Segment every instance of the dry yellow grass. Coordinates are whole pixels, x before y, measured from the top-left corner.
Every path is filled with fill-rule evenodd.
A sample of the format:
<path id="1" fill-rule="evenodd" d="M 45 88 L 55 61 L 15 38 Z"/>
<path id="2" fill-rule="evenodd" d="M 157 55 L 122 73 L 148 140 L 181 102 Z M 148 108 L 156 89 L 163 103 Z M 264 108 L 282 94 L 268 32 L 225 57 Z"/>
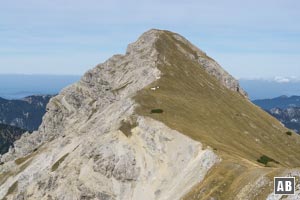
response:
<path id="1" fill-rule="evenodd" d="M 57 161 L 53 164 L 51 168 L 51 172 L 52 172 L 56 171 L 62 162 L 64 162 L 64 161 L 67 157 L 69 154 L 70 153 L 67 153 L 63 156 Z"/>
<path id="2" fill-rule="evenodd" d="M 188 199 L 201 193 L 199 199 L 205 199 L 211 196 L 217 197 L 221 199 L 231 199 L 234 195 L 233 186 L 239 183 L 235 181 L 246 182 L 255 172 L 259 175 L 271 173 L 275 170 L 285 167 L 290 168 L 300 167 L 300 136 L 294 134 L 291 136 L 286 135 L 287 130 L 274 118 L 250 102 L 238 93 L 231 91 L 223 86 L 213 77 L 208 74 L 198 62 L 192 60 L 180 52 L 175 44 L 179 45 L 184 49 L 194 55 L 198 55 L 186 45 L 173 38 L 173 33 L 163 31 L 156 43 L 156 47 L 160 54 L 159 59 L 158 66 L 162 73 L 162 75 L 160 79 L 142 90 L 134 97 L 135 101 L 140 105 L 136 110 L 138 114 L 150 117 L 163 122 L 169 127 L 178 131 L 213 148 L 223 159 L 222 163 L 208 175 L 203 184 L 195 187 Z M 266 167 L 257 161 L 263 154 L 279 163 L 273 162 L 271 167 Z M 151 109 L 162 109 L 164 113 L 156 114 L 151 114 Z M 159 89 L 155 91 L 149 89 L 155 86 L 159 86 Z M 264 191 L 263 197 L 268 191 Z"/>

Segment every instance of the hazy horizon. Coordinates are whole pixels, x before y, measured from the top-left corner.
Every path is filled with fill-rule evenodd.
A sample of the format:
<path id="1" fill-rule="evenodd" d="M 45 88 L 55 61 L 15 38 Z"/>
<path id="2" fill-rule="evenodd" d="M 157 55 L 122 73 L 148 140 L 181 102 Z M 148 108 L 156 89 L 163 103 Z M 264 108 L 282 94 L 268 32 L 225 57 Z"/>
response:
<path id="1" fill-rule="evenodd" d="M 268 81 L 272 81 L 280 83 L 293 82 L 300 82 L 300 77 L 292 76 L 274 76 L 262 77 L 256 76 L 258 77 L 234 77 L 235 79 L 240 80 L 250 80 L 248 81 L 257 80 Z M 0 76 L 3 75 L 14 75 L 19 76 L 17 75 L 26 76 L 68 76 L 72 77 L 72 76 L 76 77 L 80 77 L 84 75 L 85 72 L 81 74 L 66 74 L 44 73 L 1 73 L 0 71 Z M 90 68 L 86 70 L 88 71 L 89 69 L 93 69 L 91 68 Z"/>
<path id="2" fill-rule="evenodd" d="M 27 96 L 36 95 L 53 95 L 59 93 L 62 89 L 71 84 L 79 80 L 81 76 L 67 75 L 33 75 L 11 74 L 0 74 L 0 97 L 7 99 L 19 99 L 23 98 Z"/>
<path id="3" fill-rule="evenodd" d="M 0 97 L 8 99 L 19 99 L 23 98 L 27 96 L 36 95 L 42 95 L 49 94 L 51 95 L 59 93 L 62 89 L 71 84 L 75 82 L 80 80 L 81 75 L 69 75 L 33 74 L 0 74 Z M 250 100 L 273 98 L 284 95 L 290 96 L 295 95 L 300 95 L 300 80 L 295 78 L 274 77 L 269 79 L 240 79 L 240 85 L 248 92 Z"/>

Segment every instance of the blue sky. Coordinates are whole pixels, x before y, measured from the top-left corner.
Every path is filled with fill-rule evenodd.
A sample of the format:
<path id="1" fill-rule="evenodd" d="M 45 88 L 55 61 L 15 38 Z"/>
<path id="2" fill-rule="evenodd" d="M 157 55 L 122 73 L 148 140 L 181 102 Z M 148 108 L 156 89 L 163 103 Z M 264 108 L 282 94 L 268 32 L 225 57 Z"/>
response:
<path id="1" fill-rule="evenodd" d="M 178 33 L 184 36 L 220 63 L 225 69 L 238 78 L 300 77 L 300 0 L 252 0 L 247 2 L 238 0 L 208 0 L 182 1 L 171 0 L 160 1 L 156 0 L 148 1 L 130 1 L 72 0 L 26 0 L 22 1 L 12 0 L 8 1 L 0 0 L 0 74 L 13 73 L 38 74 L 82 74 L 88 69 L 104 61 L 114 54 L 125 52 L 127 44 L 136 40 L 139 35 L 151 28 L 167 29 Z"/>

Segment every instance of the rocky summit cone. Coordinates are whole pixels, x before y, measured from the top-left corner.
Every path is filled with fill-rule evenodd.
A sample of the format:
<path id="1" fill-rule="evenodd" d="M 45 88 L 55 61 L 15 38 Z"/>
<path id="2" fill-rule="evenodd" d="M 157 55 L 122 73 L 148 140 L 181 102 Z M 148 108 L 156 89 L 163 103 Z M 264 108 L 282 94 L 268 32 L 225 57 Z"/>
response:
<path id="1" fill-rule="evenodd" d="M 115 55 L 105 62 L 86 72 L 79 82 L 64 89 L 61 93 L 50 100 L 42 124 L 37 131 L 23 135 L 6 154 L 2 155 L 0 169 L 0 199 L 118 199 L 122 200 L 185 199 L 274 199 L 273 190 L 273 177 L 290 175 L 300 177 L 300 137 L 294 133 L 286 134 L 289 130 L 283 127 L 281 123 L 248 101 L 247 95 L 234 78 L 218 65 L 219 64 L 180 35 L 167 31 L 153 29 L 145 33 L 135 42 L 129 45 L 125 55 Z"/>

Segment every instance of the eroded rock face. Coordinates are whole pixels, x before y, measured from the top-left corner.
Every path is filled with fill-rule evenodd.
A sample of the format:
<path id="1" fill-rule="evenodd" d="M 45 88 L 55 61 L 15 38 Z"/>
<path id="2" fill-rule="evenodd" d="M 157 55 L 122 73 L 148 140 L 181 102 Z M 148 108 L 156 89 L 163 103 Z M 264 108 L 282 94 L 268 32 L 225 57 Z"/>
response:
<path id="1" fill-rule="evenodd" d="M 69 131 L 73 129 L 75 123 L 80 123 L 84 126 L 87 121 L 91 119 L 96 112 L 101 112 L 115 102 L 131 96 L 136 92 L 160 77 L 160 72 L 155 66 L 157 58 L 157 51 L 153 48 L 153 44 L 157 37 L 157 32 L 153 30 L 148 32 L 141 36 L 137 42 L 129 45 L 126 55 L 115 55 L 104 63 L 99 65 L 85 73 L 80 82 L 74 84 L 66 88 L 58 95 L 52 98 L 47 106 L 47 112 L 43 118 L 43 121 L 38 131 L 24 136 L 21 140 L 17 141 L 15 146 L 14 155 L 10 154 L 3 156 L 3 161 L 26 155 L 41 144 L 63 135 L 66 130 Z"/>
<path id="2" fill-rule="evenodd" d="M 119 152 L 115 148 L 117 144 L 113 144 L 119 141 L 111 141 L 113 142 L 104 145 L 94 150 L 90 155 L 94 162 L 93 166 L 93 170 L 100 173 L 108 178 L 114 177 L 117 180 L 124 182 L 137 180 L 139 173 L 139 168 L 136 167 L 136 161 L 133 150 L 128 146 L 123 146 L 121 153 L 117 154 Z"/>
<path id="3" fill-rule="evenodd" d="M 205 68 L 207 72 L 217 78 L 224 86 L 233 91 L 239 92 L 241 94 L 246 97 L 247 97 L 247 93 L 241 88 L 238 81 L 223 69 L 221 67 L 217 62 L 212 59 L 205 56 L 204 57 L 200 55 L 198 58 L 198 62 Z"/>
<path id="4" fill-rule="evenodd" d="M 140 117 L 136 120 L 138 125 L 132 130 L 132 134 L 129 138 L 119 130 L 112 130 L 105 134 L 98 132 L 89 132 L 86 134 L 80 134 L 74 137 L 70 135 L 63 138 L 59 138 L 60 142 L 53 140 L 48 147 L 40 151 L 23 171 L 19 171 L 26 163 L 14 166 L 19 174 L 0 186 L 1 197 L 5 196 L 8 189 L 14 182 L 18 181 L 18 190 L 15 195 L 22 195 L 27 198 L 34 199 L 42 199 L 50 196 L 54 199 L 90 199 L 97 198 L 114 199 L 176 199 L 189 191 L 191 187 L 202 180 L 209 169 L 220 160 L 210 149 L 204 149 L 200 143 L 192 140 L 176 131 L 170 129 L 163 124 L 154 120 L 147 118 Z"/>

